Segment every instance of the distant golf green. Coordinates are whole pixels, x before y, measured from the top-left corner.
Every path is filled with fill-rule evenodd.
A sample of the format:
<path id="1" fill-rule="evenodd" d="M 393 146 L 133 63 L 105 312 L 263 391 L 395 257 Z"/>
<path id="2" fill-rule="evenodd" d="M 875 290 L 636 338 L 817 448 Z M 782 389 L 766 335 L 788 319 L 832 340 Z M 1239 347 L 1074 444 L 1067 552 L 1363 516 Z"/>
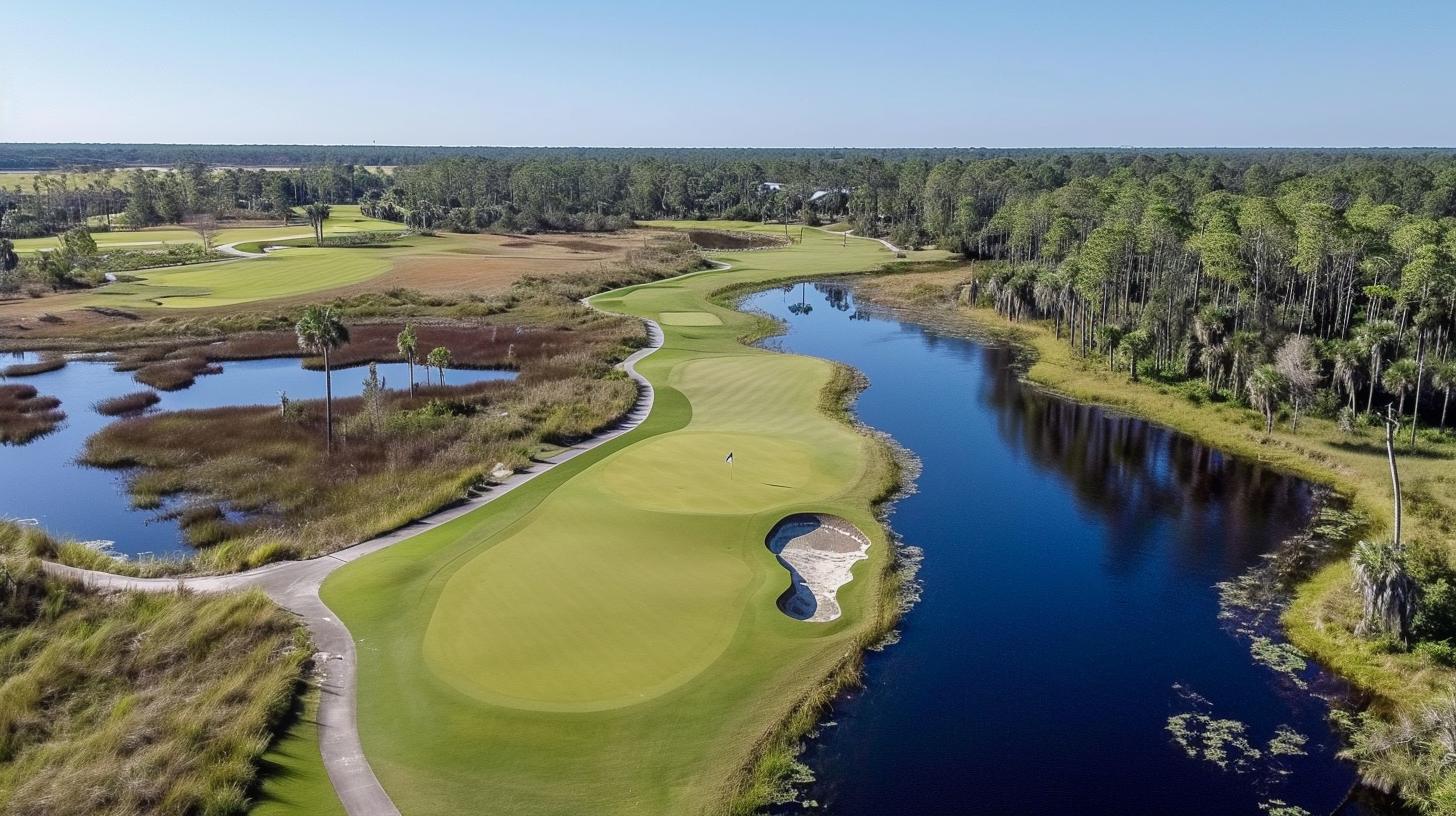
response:
<path id="1" fill-rule="evenodd" d="M 281 251 L 268 258 L 226 261 L 138 273 L 139 280 L 107 286 L 96 290 L 90 301 L 96 304 L 121 306 L 136 305 L 188 308 L 220 306 L 309 293 L 366 280 L 390 269 L 393 253 L 369 250 L 318 248 L 298 248 Z"/>
<path id="2" fill-rule="evenodd" d="M 169 244 L 201 244 L 201 238 L 196 231 L 180 226 L 168 226 L 133 230 L 120 229 L 108 232 L 93 232 L 92 236 L 100 250 L 115 249 L 156 249 Z M 259 222 L 259 226 L 233 227 L 220 230 L 214 238 L 215 245 L 243 241 L 266 241 L 312 235 L 312 227 L 295 216 L 294 223 L 285 226 L 275 222 Z M 399 224 L 363 216 L 357 205 L 333 205 L 331 216 L 325 223 L 325 233 L 329 235 L 379 231 L 399 231 L 404 228 Z M 59 247 L 59 238 L 52 237 L 19 239 L 14 241 L 16 251 L 21 254 Z"/>
<path id="3" fill-rule="evenodd" d="M 855 638 L 873 627 L 889 552 L 869 502 L 884 482 L 887 463 L 874 442 L 824 411 L 821 395 L 835 374 L 831 363 L 742 346 L 755 318 L 714 304 L 710 296 L 725 287 L 876 268 L 892 259 L 878 243 L 806 230 L 803 244 L 719 258 L 735 267 L 606 293 L 592 301 L 601 308 L 663 321 L 667 344 L 638 367 L 656 385 L 657 405 L 641 428 L 541 476 L 485 508 L 341 569 L 323 587 L 324 598 L 349 626 L 360 647 L 359 714 L 366 753 L 388 792 L 405 814 L 473 812 L 487 802 L 493 811 L 516 814 L 677 814 L 716 812 L 741 791 L 746 769 L 766 736 L 847 657 Z M 848 519 L 869 533 L 875 545 L 839 595 L 845 614 L 830 624 L 791 620 L 775 606 L 790 577 L 764 545 L 765 534 L 785 515 L 802 511 L 830 512 Z"/>

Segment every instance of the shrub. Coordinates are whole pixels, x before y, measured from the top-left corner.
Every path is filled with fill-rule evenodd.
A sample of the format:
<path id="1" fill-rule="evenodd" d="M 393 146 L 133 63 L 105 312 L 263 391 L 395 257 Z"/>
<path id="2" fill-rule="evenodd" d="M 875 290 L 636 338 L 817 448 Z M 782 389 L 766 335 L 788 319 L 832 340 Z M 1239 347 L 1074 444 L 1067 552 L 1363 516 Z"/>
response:
<path id="1" fill-rule="evenodd" d="M 1422 655 L 1430 659 L 1436 664 L 1447 667 L 1456 667 L 1456 648 L 1448 641 L 1426 641 L 1418 644 L 1414 649 L 1415 653 Z"/>

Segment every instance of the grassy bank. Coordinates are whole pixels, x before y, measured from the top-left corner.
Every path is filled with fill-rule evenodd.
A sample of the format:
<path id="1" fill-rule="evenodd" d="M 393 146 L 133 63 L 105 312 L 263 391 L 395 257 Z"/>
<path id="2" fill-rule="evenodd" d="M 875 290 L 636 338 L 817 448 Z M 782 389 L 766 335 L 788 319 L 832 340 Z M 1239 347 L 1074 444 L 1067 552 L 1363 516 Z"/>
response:
<path id="1" fill-rule="evenodd" d="M 861 648 L 882 634 L 894 610 L 891 549 L 873 508 L 894 478 L 883 446 L 837 417 L 848 389 L 844 372 L 828 362 L 742 346 L 738 339 L 761 332 L 762 321 L 714 301 L 725 288 L 876 268 L 891 258 L 879 245 L 815 234 L 802 244 L 725 258 L 737 267 L 613 291 L 593 300 L 601 308 L 662 322 L 667 344 L 638 367 L 656 386 L 657 404 L 638 430 L 553 470 L 477 512 L 338 571 L 324 587 L 325 599 L 369 649 L 361 652 L 360 715 L 365 748 L 386 789 L 405 812 L 445 812 L 469 807 L 487 793 L 499 809 L 514 813 L 745 813 L 780 791 L 798 737 L 841 683 L 855 676 Z M 834 513 L 868 531 L 875 545 L 839 597 L 846 614 L 830 624 L 806 624 L 787 617 L 775 605 L 789 578 L 765 545 L 765 534 L 786 514 L 806 511 Z M 736 456 L 731 475 L 723 457 Z"/>
<path id="2" fill-rule="evenodd" d="M 65 813 L 108 814 L 240 814 L 247 809 L 260 757 L 287 711 L 309 651 L 298 624 L 258 593 L 203 597 L 180 594 L 98 594 L 44 576 L 29 558 L 0 557 L 0 811 L 19 816 Z"/>
<path id="3" fill-rule="evenodd" d="M 1330 420 L 1302 417 L 1297 434 L 1283 420 L 1266 439 L 1262 418 L 1254 411 L 1234 404 L 1208 402 L 1175 385 L 1155 381 L 1131 382 L 1125 371 L 1108 372 L 1105 359 L 1082 358 L 1055 336 L 1051 325 L 1008 322 L 992 310 L 956 304 L 956 293 L 969 274 L 964 267 L 927 274 L 869 279 L 858 290 L 869 301 L 905 312 L 910 319 L 947 330 L 994 336 L 1029 349 L 1032 362 L 1025 376 L 1030 380 L 1075 399 L 1107 405 L 1170 426 L 1205 443 L 1333 487 L 1371 520 L 1366 535 L 1379 534 L 1391 521 L 1390 481 L 1383 443 L 1376 429 L 1343 432 Z M 1362 611 L 1348 561 L 1340 558 L 1300 586 L 1283 619 L 1292 641 L 1327 667 L 1374 695 L 1373 710 L 1384 717 L 1415 716 L 1456 681 L 1456 672 L 1429 654 L 1393 648 L 1387 643 L 1353 635 Z M 1456 549 L 1456 439 L 1427 433 L 1415 453 L 1402 445 L 1400 466 L 1406 496 L 1405 537 L 1422 558 L 1447 564 Z"/>

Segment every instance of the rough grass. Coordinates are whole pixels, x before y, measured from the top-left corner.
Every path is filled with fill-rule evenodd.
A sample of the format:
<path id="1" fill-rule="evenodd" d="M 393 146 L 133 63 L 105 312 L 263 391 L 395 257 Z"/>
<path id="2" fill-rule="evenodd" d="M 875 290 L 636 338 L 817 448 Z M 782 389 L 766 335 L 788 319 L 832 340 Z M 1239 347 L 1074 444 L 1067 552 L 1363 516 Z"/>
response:
<path id="1" fill-rule="evenodd" d="M 53 397 L 39 395 L 35 387 L 28 385 L 0 385 L 0 444 L 23 444 L 51 432 L 65 419 L 65 413 L 59 410 L 60 401 Z"/>
<path id="2" fill-rule="evenodd" d="M 93 406 L 97 413 L 107 416 L 119 416 L 128 414 L 137 413 L 159 402 L 161 397 L 153 391 L 143 390 L 98 401 Z"/>
<path id="3" fill-rule="evenodd" d="M 6 575 L 0 599 L 0 811 L 17 816 L 51 816 L 55 814 L 236 814 L 245 812 L 259 757 L 270 743 L 273 729 L 287 712 L 309 651 L 298 624 L 258 593 L 211 596 L 129 593 L 102 595 L 43 576 L 31 561 L 8 559 L 0 563 Z"/>

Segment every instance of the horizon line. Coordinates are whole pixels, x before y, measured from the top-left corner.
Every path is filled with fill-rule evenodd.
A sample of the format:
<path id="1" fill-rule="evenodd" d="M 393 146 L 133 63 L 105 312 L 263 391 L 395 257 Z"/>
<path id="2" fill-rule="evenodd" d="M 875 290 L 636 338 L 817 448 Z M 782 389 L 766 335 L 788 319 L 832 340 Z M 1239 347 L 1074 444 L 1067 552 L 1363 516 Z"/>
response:
<path id="1" fill-rule="evenodd" d="M 1075 150 L 1079 151 L 1178 150 L 1456 150 L 1456 145 L 1279 145 L 1275 144 L 1177 145 L 886 145 L 865 146 L 843 145 L 612 145 L 572 144 L 551 145 L 537 144 L 459 144 L 331 142 L 161 142 L 123 141 L 0 141 L 0 147 L 49 146 L 217 147 L 339 147 L 381 149 L 397 148 L 470 150 L 483 149 L 569 150 L 578 149 L 613 150 L 847 150 L 863 151 L 890 150 L 952 151 L 957 150 Z"/>

